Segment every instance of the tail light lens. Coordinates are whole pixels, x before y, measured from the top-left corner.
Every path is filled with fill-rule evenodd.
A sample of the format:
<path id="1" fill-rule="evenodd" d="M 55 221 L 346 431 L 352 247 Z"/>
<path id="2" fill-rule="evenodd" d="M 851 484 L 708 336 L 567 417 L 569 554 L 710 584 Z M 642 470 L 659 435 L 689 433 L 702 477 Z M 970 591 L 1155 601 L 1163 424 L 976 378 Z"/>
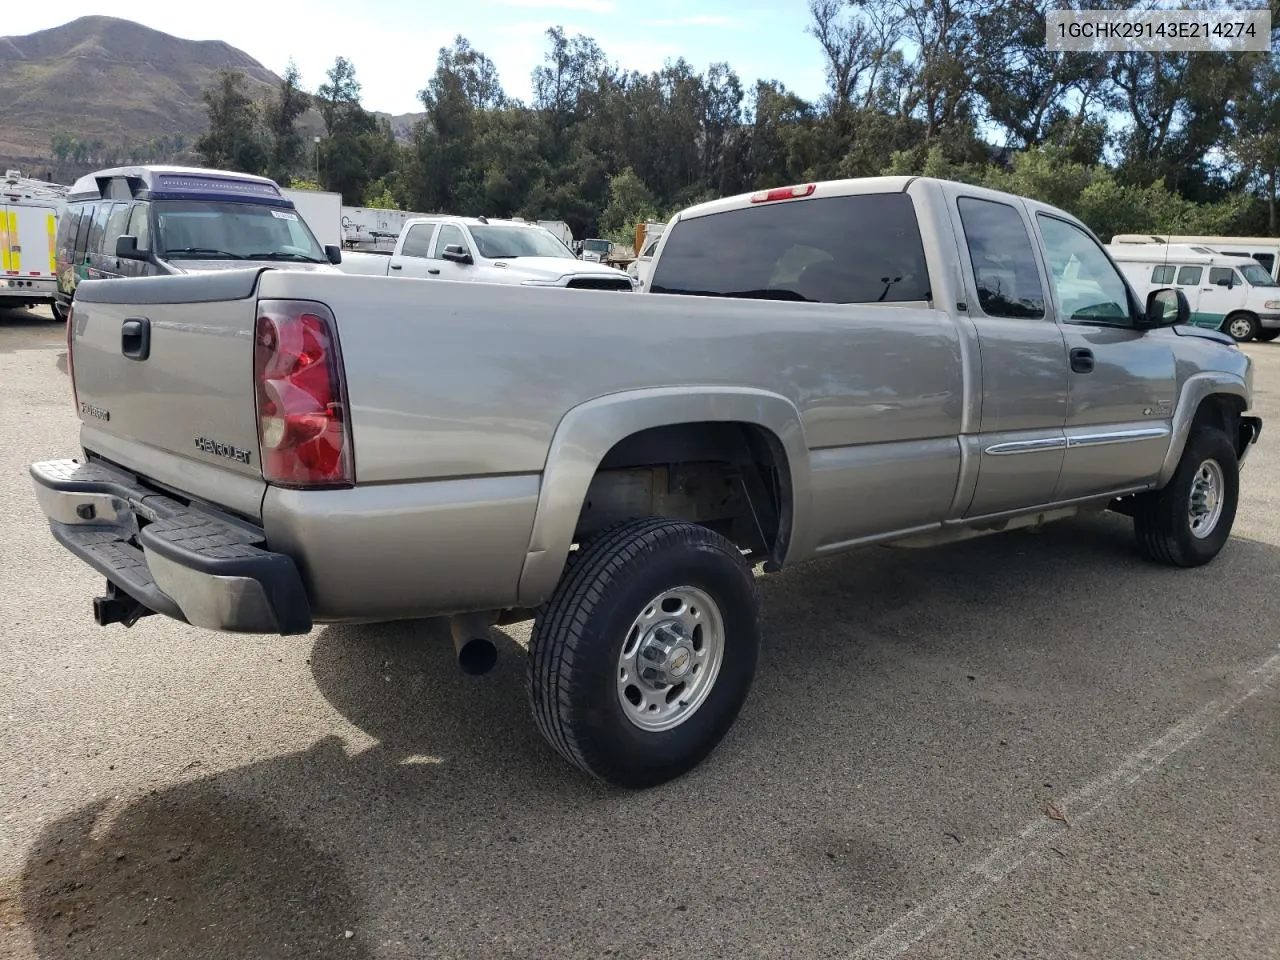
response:
<path id="1" fill-rule="evenodd" d="M 354 484 L 353 455 L 341 361 L 334 318 L 328 309 L 319 303 L 290 301 L 261 301 L 255 330 L 254 369 L 257 398 L 258 430 L 264 478 L 274 485 L 296 488 L 350 487 Z"/>
<path id="2" fill-rule="evenodd" d="M 68 374 L 73 395 L 73 404 L 78 416 L 79 412 L 78 393 L 76 388 L 74 362 L 74 303 L 68 307 L 66 322 L 66 353 Z"/>

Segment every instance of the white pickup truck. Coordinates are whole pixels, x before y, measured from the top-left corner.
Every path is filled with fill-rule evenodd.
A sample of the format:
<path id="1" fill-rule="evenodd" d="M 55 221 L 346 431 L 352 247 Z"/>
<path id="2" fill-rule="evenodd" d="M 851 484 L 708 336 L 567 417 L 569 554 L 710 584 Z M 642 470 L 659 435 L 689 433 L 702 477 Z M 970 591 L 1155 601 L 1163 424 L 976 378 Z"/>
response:
<path id="1" fill-rule="evenodd" d="M 923 546 L 1109 509 L 1133 517 L 1138 549 L 1155 562 L 1182 568 L 1210 562 L 1227 542 L 1237 510 L 1241 464 L 1258 436 L 1250 360 L 1226 334 L 1189 325 L 1186 295 L 1163 287 L 1139 299 L 1093 234 L 1063 211 L 1015 196 L 929 178 L 892 177 L 810 184 L 710 202 L 682 212 L 663 233 L 647 292 L 620 298 L 598 291 L 529 293 L 515 287 L 244 268 L 205 275 L 80 283 L 68 328 L 68 365 L 82 426 L 79 458 L 33 463 L 30 474 L 53 536 L 108 581 L 93 610 L 99 624 L 131 623 L 152 612 L 211 630 L 301 634 L 321 623 L 450 616 L 460 665 L 481 672 L 494 662 L 490 626 L 534 618 L 528 676 L 534 718 L 548 742 L 567 760 L 598 778 L 633 787 L 656 785 L 694 767 L 719 743 L 748 697 L 762 636 L 753 566 L 769 571 L 875 544 Z"/>
<path id="2" fill-rule="evenodd" d="M 524 222 L 461 217 L 425 217 L 406 220 L 391 255 L 345 253 L 339 269 L 354 274 L 494 283 L 616 291 L 633 291 L 637 286 L 625 272 L 602 264 L 580 261 L 564 243 L 544 227 Z"/>

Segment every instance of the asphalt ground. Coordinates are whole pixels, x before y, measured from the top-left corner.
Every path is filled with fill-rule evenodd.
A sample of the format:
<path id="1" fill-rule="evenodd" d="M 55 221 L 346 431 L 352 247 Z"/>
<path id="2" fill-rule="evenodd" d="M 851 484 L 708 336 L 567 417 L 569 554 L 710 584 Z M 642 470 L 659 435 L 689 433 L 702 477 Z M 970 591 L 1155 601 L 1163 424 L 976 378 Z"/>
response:
<path id="1" fill-rule="evenodd" d="M 220 635 L 149 617 L 132 629 L 96 627 L 90 611 L 101 582 L 48 536 L 26 476 L 28 462 L 78 452 L 60 326 L 39 313 L 0 314 L 0 791 L 0 958 L 718 958 L 1039 957 L 1280 958 L 1280 641 L 1274 592 L 1280 584 L 1280 343 L 1252 345 L 1258 409 L 1269 426 L 1246 468 L 1234 537 L 1214 564 L 1191 572 L 1161 568 L 1138 557 L 1127 519 L 1112 515 L 922 551 L 874 550 L 793 569 L 763 580 L 767 641 L 756 686 L 740 721 L 709 761 L 681 781 L 639 794 L 595 786 L 559 760 L 536 734 L 522 693 L 525 627 L 508 628 L 496 671 L 478 679 L 458 673 L 446 630 L 437 622 L 326 628 L 293 638 Z"/>

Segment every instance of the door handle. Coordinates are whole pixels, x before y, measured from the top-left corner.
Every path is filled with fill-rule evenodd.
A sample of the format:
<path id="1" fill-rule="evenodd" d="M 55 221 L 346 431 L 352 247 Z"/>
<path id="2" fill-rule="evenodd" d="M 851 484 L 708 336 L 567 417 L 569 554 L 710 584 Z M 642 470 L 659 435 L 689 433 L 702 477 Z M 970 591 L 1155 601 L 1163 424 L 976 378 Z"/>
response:
<path id="1" fill-rule="evenodd" d="M 428 268 L 426 273 L 433 275 L 440 275 L 440 268 Z"/>
<path id="2" fill-rule="evenodd" d="M 389 265 L 391 270 L 402 270 L 402 264 L 393 264 Z"/>
<path id="3" fill-rule="evenodd" d="M 1095 359 L 1092 350 L 1085 348 L 1072 348 L 1069 353 L 1071 370 L 1078 373 L 1088 373 L 1093 371 L 1095 364 Z"/>
<path id="4" fill-rule="evenodd" d="M 138 361 L 144 361 L 149 357 L 150 343 L 150 321 L 146 318 L 130 318 L 123 322 L 121 330 L 121 351 L 124 357 Z"/>

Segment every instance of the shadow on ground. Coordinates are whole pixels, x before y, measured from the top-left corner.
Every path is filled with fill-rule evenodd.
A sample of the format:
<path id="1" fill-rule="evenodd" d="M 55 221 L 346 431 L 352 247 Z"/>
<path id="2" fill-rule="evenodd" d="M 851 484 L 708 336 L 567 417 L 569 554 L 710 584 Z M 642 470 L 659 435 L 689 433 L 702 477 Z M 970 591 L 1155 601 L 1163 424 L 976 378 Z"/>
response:
<path id="1" fill-rule="evenodd" d="M 1266 598 L 1251 585 L 1280 571 L 1274 547 L 1237 539 L 1210 569 L 1172 572 L 1138 560 L 1126 522 L 1109 517 L 920 552 L 877 550 L 792 570 L 763 581 L 767 641 L 756 687 L 740 722 L 713 757 L 686 778 L 655 790 L 630 794 L 589 783 L 543 744 L 527 715 L 522 648 L 508 636 L 496 671 L 479 679 L 458 674 L 447 632 L 439 622 L 321 629 L 310 653 L 315 684 L 335 710 L 335 734 L 308 749 L 117 803 L 98 800 L 48 827 L 31 851 L 16 895 L 38 958 L 544 957 L 667 956 L 775 957 L 844 954 L 1039 810 L 1060 785 L 1085 782 L 1124 751 L 1162 730 L 1178 712 L 1223 690 L 1243 646 L 1264 644 L 1265 637 L 1233 637 L 1229 652 L 1208 627 L 1226 608 L 1254 605 L 1261 625 Z M 340 739 L 344 720 L 355 727 L 357 748 Z"/>

